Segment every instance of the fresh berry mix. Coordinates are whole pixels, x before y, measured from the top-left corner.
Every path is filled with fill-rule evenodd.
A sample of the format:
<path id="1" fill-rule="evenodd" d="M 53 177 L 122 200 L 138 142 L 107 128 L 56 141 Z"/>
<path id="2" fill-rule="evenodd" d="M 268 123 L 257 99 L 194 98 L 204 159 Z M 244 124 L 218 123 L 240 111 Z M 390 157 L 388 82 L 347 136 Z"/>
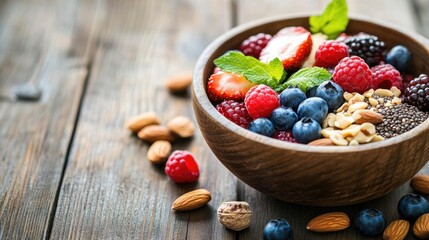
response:
<path id="1" fill-rule="evenodd" d="M 299 69 L 306 59 L 310 53 L 312 48 L 312 44 L 311 33 L 303 27 L 286 27 L 278 32 L 268 43 L 266 47 L 262 51 L 259 58 L 263 62 L 268 62 L 276 58 L 283 62 L 283 66 L 286 71 Z"/>
<path id="2" fill-rule="evenodd" d="M 401 90 L 402 86 L 402 78 L 398 70 L 395 69 L 392 65 L 388 64 L 380 64 L 382 65 L 378 65 L 371 68 L 372 74 L 372 88 L 374 89 L 378 89 L 380 88 L 385 89 L 389 89 L 394 86 Z"/>
<path id="3" fill-rule="evenodd" d="M 238 125 L 244 128 L 247 128 L 249 124 L 252 119 L 248 113 L 246 108 L 244 102 L 239 102 L 232 100 L 225 100 L 217 105 L 216 108 L 219 112 L 220 113 L 228 119 Z"/>
<path id="4" fill-rule="evenodd" d="M 370 88 L 372 81 L 372 73 L 369 67 L 362 58 L 355 56 L 343 58 L 335 68 L 333 76 L 333 80 L 342 87 L 345 91 L 350 92 L 357 92 L 362 93 Z"/>
<path id="5" fill-rule="evenodd" d="M 349 56 L 348 47 L 344 43 L 337 41 L 332 40 L 328 40 L 321 44 L 318 49 L 315 56 L 315 66 L 323 67 L 327 68 L 336 66 L 339 62 L 342 59 Z"/>
<path id="6" fill-rule="evenodd" d="M 376 65 L 383 61 L 386 53 L 385 43 L 379 40 L 376 36 L 365 34 L 360 34 L 348 38 L 343 42 L 349 47 L 349 56 L 358 56 L 361 58 L 371 67 Z"/>
<path id="7" fill-rule="evenodd" d="M 291 225 L 289 224 L 287 220 L 283 219 L 274 219 L 269 221 L 266 225 L 263 230 L 263 240 L 293 240 L 293 233 Z"/>
<path id="8" fill-rule="evenodd" d="M 386 223 L 382 212 L 376 209 L 371 208 L 373 209 L 365 209 L 359 212 L 355 218 L 354 224 L 356 229 L 361 233 L 364 235 L 369 236 L 375 236 L 383 232 L 386 225 Z"/>
<path id="9" fill-rule="evenodd" d="M 295 142 L 302 144 L 320 145 L 355 146 L 379 141 L 399 135 L 414 128 L 426 120 L 429 115 L 429 79 L 423 72 L 416 79 L 411 74 L 412 54 L 406 46 L 398 45 L 388 50 L 381 36 L 376 36 L 366 33 L 351 35 L 345 32 L 348 21 L 345 1 L 334 0 L 321 16 L 310 16 L 308 29 L 301 26 L 285 26 L 272 36 L 265 33 L 260 33 L 250 36 L 236 49 L 230 49 L 213 61 L 215 67 L 207 82 L 207 95 L 220 113 L 234 123 L 253 132 L 282 141 Z M 327 138 L 326 140 L 310 143 L 321 138 Z M 336 14 L 332 14 L 333 9 L 337 9 Z"/>
<path id="10" fill-rule="evenodd" d="M 175 150 L 169 157 L 166 163 L 165 168 L 165 172 L 174 182 L 179 183 L 192 183 L 197 181 L 199 176 L 199 168 L 197 163 L 192 153 L 185 151 Z"/>
<path id="11" fill-rule="evenodd" d="M 414 221 L 422 215 L 426 213 L 429 213 L 429 202 L 422 196 L 418 194 L 413 194 L 409 193 L 411 194 L 407 194 L 401 198 L 398 204 L 398 211 L 402 218 L 412 222 Z"/>
<path id="12" fill-rule="evenodd" d="M 407 87 L 404 94 L 405 95 L 405 99 L 407 103 L 417 106 L 420 110 L 425 111 L 429 111 L 429 79 L 427 75 L 423 74 L 421 74 L 421 75 L 410 82 Z"/>
<path id="13" fill-rule="evenodd" d="M 394 47 L 387 53 L 386 58 L 386 63 L 391 65 L 400 72 L 404 72 L 407 68 L 411 60 L 411 52 L 406 47 L 401 45 L 398 45 Z"/>
<path id="14" fill-rule="evenodd" d="M 279 140 L 293 143 L 297 143 L 297 141 L 293 136 L 291 131 L 279 131 L 277 129 L 272 137 Z"/>
<path id="15" fill-rule="evenodd" d="M 280 106 L 279 98 L 278 98 L 277 94 L 274 90 L 267 86 L 261 84 L 257 86 L 251 88 L 247 93 L 244 100 L 247 109 L 250 116 L 254 119 L 262 117 L 269 117 L 274 109 Z"/>
<path id="16" fill-rule="evenodd" d="M 266 47 L 267 43 L 271 40 L 272 36 L 268 34 L 260 33 L 259 34 L 252 36 L 245 40 L 244 40 L 240 46 L 240 51 L 241 51 L 246 55 L 256 57 L 254 58 L 259 58 L 262 49 Z"/>

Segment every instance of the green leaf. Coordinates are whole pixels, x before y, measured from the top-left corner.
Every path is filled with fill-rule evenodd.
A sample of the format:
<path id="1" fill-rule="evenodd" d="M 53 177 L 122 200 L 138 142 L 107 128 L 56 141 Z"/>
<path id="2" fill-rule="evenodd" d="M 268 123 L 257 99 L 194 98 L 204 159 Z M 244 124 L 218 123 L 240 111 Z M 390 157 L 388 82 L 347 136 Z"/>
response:
<path id="1" fill-rule="evenodd" d="M 286 76 L 282 63 L 277 57 L 268 63 L 264 63 L 255 58 L 250 56 L 246 56 L 240 52 L 236 51 L 231 51 L 214 60 L 215 65 L 219 67 L 222 71 L 240 74 L 244 76 L 248 80 L 253 83 L 264 84 L 273 88 L 277 87 L 282 83 Z"/>
<path id="2" fill-rule="evenodd" d="M 346 0 L 332 0 L 321 15 L 317 16 L 318 15 L 309 17 L 310 30 L 312 33 L 316 33 L 321 32 L 327 35 L 331 39 L 336 38 L 340 33 L 345 31 L 349 20 L 347 14 L 348 16 L 348 9 Z"/>
<path id="3" fill-rule="evenodd" d="M 288 87 L 299 87 L 304 93 L 310 88 L 319 85 L 323 82 L 331 79 L 331 75 L 326 69 L 318 67 L 307 67 L 309 68 L 304 68 L 300 70 L 292 75 L 290 77 L 282 86 L 283 88 L 284 89 Z"/>

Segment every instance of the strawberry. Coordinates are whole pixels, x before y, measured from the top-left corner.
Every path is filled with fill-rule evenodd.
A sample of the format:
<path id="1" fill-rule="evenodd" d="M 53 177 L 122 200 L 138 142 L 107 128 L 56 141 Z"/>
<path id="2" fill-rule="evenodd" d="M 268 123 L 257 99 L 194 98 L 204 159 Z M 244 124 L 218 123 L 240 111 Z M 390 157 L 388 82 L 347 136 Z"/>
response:
<path id="1" fill-rule="evenodd" d="M 302 65 L 310 53 L 312 49 L 312 44 L 311 33 L 302 27 L 286 27 L 281 30 L 270 40 L 265 48 L 261 52 L 259 59 L 263 62 L 268 62 L 277 57 L 283 62 L 284 69 L 287 71 L 292 70 L 298 70 Z"/>
<path id="2" fill-rule="evenodd" d="M 208 83 L 208 94 L 211 101 L 216 102 L 224 100 L 234 100 L 238 101 L 243 100 L 248 90 L 257 84 L 252 83 L 242 76 L 242 75 L 220 71 L 218 71 L 210 76 Z"/>

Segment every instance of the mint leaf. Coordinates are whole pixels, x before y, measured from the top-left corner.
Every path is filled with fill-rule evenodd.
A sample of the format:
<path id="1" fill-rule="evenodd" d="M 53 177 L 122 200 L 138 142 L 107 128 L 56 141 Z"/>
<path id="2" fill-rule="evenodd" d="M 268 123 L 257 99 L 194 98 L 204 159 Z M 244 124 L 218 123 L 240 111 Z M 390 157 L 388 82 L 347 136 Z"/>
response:
<path id="1" fill-rule="evenodd" d="M 336 38 L 342 31 L 343 33 L 346 28 L 349 20 L 347 15 L 348 13 L 348 9 L 346 0 L 332 0 L 321 15 L 317 16 L 318 15 L 309 17 L 310 30 L 312 33 L 316 33 L 321 32 L 327 35 L 331 39 Z"/>
<path id="2" fill-rule="evenodd" d="M 309 68 L 304 68 L 302 69 L 290 76 L 290 78 L 282 85 L 283 89 L 289 87 L 299 87 L 304 93 L 310 88 L 319 85 L 323 82 L 331 79 L 331 75 L 326 69 L 318 67 L 307 67 Z"/>
<path id="3" fill-rule="evenodd" d="M 253 83 L 264 84 L 273 88 L 277 87 L 282 83 L 286 76 L 283 66 L 282 62 L 278 58 L 274 59 L 268 63 L 264 63 L 255 58 L 250 56 L 246 56 L 242 53 L 237 51 L 231 51 L 214 60 L 215 65 L 219 67 L 222 71 L 240 74 L 244 76 L 248 80 Z"/>

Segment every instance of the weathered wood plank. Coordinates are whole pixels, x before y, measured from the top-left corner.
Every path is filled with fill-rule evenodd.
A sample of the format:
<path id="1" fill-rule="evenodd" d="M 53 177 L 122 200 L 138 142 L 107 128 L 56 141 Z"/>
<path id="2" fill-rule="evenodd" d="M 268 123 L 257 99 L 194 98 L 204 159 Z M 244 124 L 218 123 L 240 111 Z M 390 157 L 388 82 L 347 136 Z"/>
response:
<path id="1" fill-rule="evenodd" d="M 78 10 L 79 5 L 65 7 L 67 1 L 41 1 L 37 2 L 19 1 L 6 1 L 1 4 L 0 31 L 0 96 L 0 120 L 2 124 L 0 131 L 0 239 L 40 239 L 47 236 L 55 207 L 55 200 L 76 118 L 87 72 L 86 67 L 68 56 L 73 35 L 79 35 L 75 31 L 76 24 L 73 12 Z M 30 82 L 38 86 L 42 91 L 42 98 L 37 102 L 21 102 L 13 100 L 12 91 L 17 85 Z M 85 44 L 85 41 L 80 41 L 75 44 Z"/>
<path id="2" fill-rule="evenodd" d="M 163 167 L 150 164 L 145 158 L 148 145 L 131 136 L 123 126 L 126 119 L 144 111 L 155 111 L 161 116 L 163 125 L 173 116 L 184 115 L 194 118 L 189 97 L 172 96 L 164 90 L 164 80 L 167 76 L 180 72 L 192 71 L 196 59 L 205 46 L 218 35 L 230 27 L 230 5 L 228 1 L 200 1 L 196 0 L 164 1 L 151 0 L 145 1 L 127 1 L 127 3 L 111 1 L 103 3 L 101 16 L 105 16 L 94 60 L 92 66 L 91 75 L 69 161 L 60 195 L 52 233 L 52 239 L 78 238 L 161 239 L 231 239 L 235 237 L 235 233 L 227 231 L 217 222 L 215 214 L 218 205 L 223 201 L 236 199 L 236 180 L 215 158 L 206 145 L 198 131 L 192 140 L 174 144 L 173 149 L 188 149 L 194 153 L 200 164 L 201 174 L 198 184 L 192 185 L 179 185 L 169 181 L 163 171 Z M 213 199 L 208 206 L 192 212 L 174 213 L 170 209 L 175 198 L 185 192 L 199 187 L 208 189 L 212 194 Z"/>
<path id="3" fill-rule="evenodd" d="M 300 206 L 282 202 L 265 195 L 245 185 L 240 190 L 243 196 L 243 200 L 248 201 L 254 212 L 254 216 L 252 226 L 239 234 L 239 238 L 248 239 L 260 238 L 262 235 L 263 228 L 270 219 L 281 218 L 287 219 L 293 227 L 295 239 L 378 239 L 376 238 L 370 238 L 359 235 L 353 227 L 339 233 L 323 234 L 317 234 L 307 231 L 305 227 L 309 220 L 319 214 L 331 211 L 345 211 L 353 218 L 360 209 L 374 207 L 384 211 L 387 222 L 399 218 L 396 208 L 398 200 L 405 194 L 412 191 L 407 183 L 386 196 L 369 202 L 347 207 L 319 208 Z M 403 27 L 409 30 L 418 30 L 412 6 L 407 0 L 387 1 L 369 1 L 348 0 L 350 14 L 364 15 Z M 239 24 L 258 18 L 267 17 L 278 14 L 313 13 L 320 12 L 329 1 L 328 0 L 318 1 L 309 0 L 284 2 L 275 0 L 263 1 L 256 3 L 250 0 L 237 0 L 238 20 Z M 428 173 L 429 171 L 429 163 L 422 171 Z M 412 233 L 408 233 L 407 239 L 413 239 Z M 386 11 L 380 11 L 380 9 L 386 9 Z"/>

